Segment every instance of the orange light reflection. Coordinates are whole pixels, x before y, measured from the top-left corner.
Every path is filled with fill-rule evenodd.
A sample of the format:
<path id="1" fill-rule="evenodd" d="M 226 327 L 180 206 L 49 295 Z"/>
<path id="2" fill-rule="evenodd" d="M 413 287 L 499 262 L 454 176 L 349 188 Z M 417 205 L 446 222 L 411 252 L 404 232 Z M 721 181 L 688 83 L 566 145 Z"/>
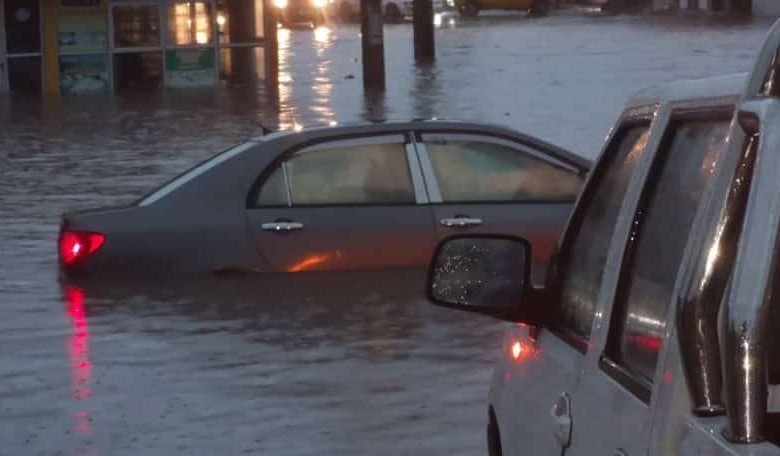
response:
<path id="1" fill-rule="evenodd" d="M 524 338 L 520 339 L 516 338 L 512 338 L 507 347 L 507 352 L 511 360 L 516 363 L 521 364 L 539 358 L 540 354 L 539 350 L 534 346 L 533 342 L 529 339 Z"/>
<path id="2" fill-rule="evenodd" d="M 312 270 L 318 266 L 341 259 L 343 255 L 341 251 L 334 251 L 336 252 L 328 253 L 312 254 L 307 256 L 303 259 L 293 264 L 288 267 L 288 272 L 300 272 Z"/>

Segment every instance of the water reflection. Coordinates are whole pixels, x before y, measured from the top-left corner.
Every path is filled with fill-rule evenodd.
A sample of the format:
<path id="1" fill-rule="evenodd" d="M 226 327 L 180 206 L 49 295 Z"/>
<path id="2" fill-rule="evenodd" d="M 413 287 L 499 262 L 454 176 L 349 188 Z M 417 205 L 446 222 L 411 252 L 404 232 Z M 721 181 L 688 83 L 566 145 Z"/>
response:
<path id="1" fill-rule="evenodd" d="M 83 290 L 75 286 L 69 286 L 65 288 L 66 312 L 70 319 L 72 327 L 72 332 L 68 339 L 67 344 L 72 381 L 73 397 L 77 399 L 85 399 L 92 395 L 90 385 L 92 366 L 89 355 L 89 330 L 87 321 Z"/>
<path id="2" fill-rule="evenodd" d="M 290 45 L 291 31 L 285 28 L 281 28 L 277 30 L 278 50 L 278 95 L 279 117 L 278 124 L 280 130 L 289 130 L 293 128 L 296 123 L 296 119 L 297 109 L 291 104 L 292 96 L 293 78 L 289 60 L 292 54 Z"/>
<path id="3" fill-rule="evenodd" d="M 91 382 L 92 378 L 92 366 L 89 353 L 89 330 L 85 305 L 85 296 L 83 290 L 75 286 L 67 286 L 65 290 L 66 313 L 70 319 L 72 331 L 66 342 L 70 367 L 72 388 L 72 397 L 78 400 L 83 400 L 92 396 Z M 73 429 L 74 433 L 90 435 L 93 431 L 92 421 L 90 412 L 86 410 L 79 410 L 74 413 L 74 422 Z"/>
<path id="4" fill-rule="evenodd" d="M 317 44 L 324 45 L 324 48 L 318 48 L 318 55 L 323 50 L 328 48 L 331 41 L 330 36 L 332 32 L 331 29 L 326 26 L 320 26 L 315 29 L 313 33 L 314 35 L 314 39 Z"/>
<path id="5" fill-rule="evenodd" d="M 319 126 L 328 124 L 335 121 L 336 116 L 333 109 L 333 60 L 329 52 L 335 40 L 335 32 L 327 26 L 321 26 L 311 30 L 296 30 L 278 29 L 279 55 L 279 128 L 283 130 L 292 130 L 297 131 L 303 127 L 315 125 Z M 303 66 L 291 66 L 292 59 L 305 62 Z M 307 84 L 300 83 L 305 77 L 311 82 Z"/>
<path id="6" fill-rule="evenodd" d="M 331 46 L 333 41 L 332 36 L 332 31 L 327 27 L 323 26 L 315 29 L 313 35 L 316 54 L 318 62 L 315 71 L 314 83 L 312 89 L 315 95 L 315 102 L 311 109 L 316 115 L 320 124 L 326 124 L 336 119 L 332 108 L 332 96 L 333 86 L 331 66 L 332 60 L 326 57 L 325 53 Z"/>

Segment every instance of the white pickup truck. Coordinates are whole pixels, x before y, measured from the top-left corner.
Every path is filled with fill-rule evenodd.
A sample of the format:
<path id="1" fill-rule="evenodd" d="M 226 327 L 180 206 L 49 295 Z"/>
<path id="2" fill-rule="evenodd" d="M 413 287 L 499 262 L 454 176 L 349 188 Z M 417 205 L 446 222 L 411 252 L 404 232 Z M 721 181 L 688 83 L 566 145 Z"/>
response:
<path id="1" fill-rule="evenodd" d="M 521 238 L 464 234 L 442 241 L 430 267 L 428 298 L 438 305 L 485 314 L 515 323 L 508 328 L 493 378 L 487 406 L 488 449 L 491 455 L 658 455 L 780 455 L 780 271 L 780 21 L 772 29 L 750 74 L 694 81 L 681 81 L 643 91 L 630 101 L 611 132 L 560 239 L 542 289 L 534 288 L 529 278 L 536 246 Z"/>

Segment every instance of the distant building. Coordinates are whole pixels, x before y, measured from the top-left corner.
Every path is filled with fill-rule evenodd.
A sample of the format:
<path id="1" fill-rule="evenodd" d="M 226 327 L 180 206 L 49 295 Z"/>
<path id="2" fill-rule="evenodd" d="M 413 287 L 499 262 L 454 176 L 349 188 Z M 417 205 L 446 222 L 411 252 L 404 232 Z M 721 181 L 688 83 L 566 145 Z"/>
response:
<path id="1" fill-rule="evenodd" d="M 265 13 L 271 6 L 268 0 L 0 0 L 0 94 L 21 93 L 74 94 L 168 87 L 214 86 L 222 81 L 262 79 L 266 72 L 265 33 L 270 27 Z"/>

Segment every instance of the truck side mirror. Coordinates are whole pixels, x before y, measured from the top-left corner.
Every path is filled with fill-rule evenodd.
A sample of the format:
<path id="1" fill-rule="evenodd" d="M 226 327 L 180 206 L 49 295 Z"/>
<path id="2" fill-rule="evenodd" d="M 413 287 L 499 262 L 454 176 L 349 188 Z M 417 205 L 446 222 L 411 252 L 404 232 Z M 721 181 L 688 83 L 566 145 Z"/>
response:
<path id="1" fill-rule="evenodd" d="M 524 302 L 532 293 L 530 285 L 530 265 L 531 251 L 529 243 L 525 239 L 495 235 L 466 235 L 448 238 L 441 242 L 436 250 L 430 267 L 427 288 L 427 294 L 430 301 L 439 306 L 479 313 L 501 319 L 515 322 L 538 323 L 538 309 L 525 308 L 531 302 Z"/>

